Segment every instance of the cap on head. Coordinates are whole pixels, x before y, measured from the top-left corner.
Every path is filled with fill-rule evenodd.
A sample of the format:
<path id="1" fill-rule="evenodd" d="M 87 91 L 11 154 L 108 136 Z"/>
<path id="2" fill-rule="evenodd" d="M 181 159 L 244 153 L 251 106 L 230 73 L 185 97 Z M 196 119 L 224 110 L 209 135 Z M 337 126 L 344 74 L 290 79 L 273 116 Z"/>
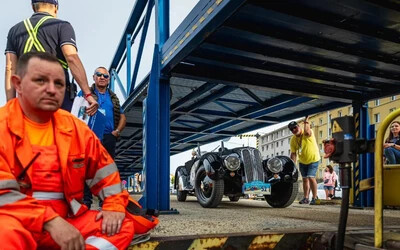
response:
<path id="1" fill-rule="evenodd" d="M 44 3 L 48 3 L 53 4 L 57 6 L 58 6 L 58 0 L 32 0 L 32 4 L 40 2 Z"/>
<path id="2" fill-rule="evenodd" d="M 298 127 L 298 123 L 295 121 L 293 121 L 289 123 L 288 126 L 289 130 L 293 130 L 297 125 Z"/>

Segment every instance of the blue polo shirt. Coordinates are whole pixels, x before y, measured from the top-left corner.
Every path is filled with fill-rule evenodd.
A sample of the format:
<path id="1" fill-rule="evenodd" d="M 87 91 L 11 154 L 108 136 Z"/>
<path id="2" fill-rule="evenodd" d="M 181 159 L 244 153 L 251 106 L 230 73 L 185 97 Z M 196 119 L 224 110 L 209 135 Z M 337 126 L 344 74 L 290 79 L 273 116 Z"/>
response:
<path id="1" fill-rule="evenodd" d="M 114 125 L 114 117 L 113 104 L 111 100 L 111 97 L 108 90 L 104 93 L 100 93 L 95 87 L 95 93 L 98 97 L 98 101 L 99 107 L 98 111 L 103 113 L 105 116 L 105 123 L 104 134 L 109 134 L 113 131 L 115 130 Z M 123 114 L 123 110 L 120 106 L 120 113 Z"/>

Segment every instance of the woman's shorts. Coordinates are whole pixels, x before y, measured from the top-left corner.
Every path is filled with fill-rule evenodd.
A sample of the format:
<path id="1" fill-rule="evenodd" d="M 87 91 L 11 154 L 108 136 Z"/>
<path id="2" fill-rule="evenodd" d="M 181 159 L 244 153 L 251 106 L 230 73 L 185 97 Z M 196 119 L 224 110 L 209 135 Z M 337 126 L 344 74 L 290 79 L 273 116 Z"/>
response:
<path id="1" fill-rule="evenodd" d="M 326 190 L 330 190 L 328 191 L 333 190 L 333 186 L 324 186 L 325 191 Z"/>

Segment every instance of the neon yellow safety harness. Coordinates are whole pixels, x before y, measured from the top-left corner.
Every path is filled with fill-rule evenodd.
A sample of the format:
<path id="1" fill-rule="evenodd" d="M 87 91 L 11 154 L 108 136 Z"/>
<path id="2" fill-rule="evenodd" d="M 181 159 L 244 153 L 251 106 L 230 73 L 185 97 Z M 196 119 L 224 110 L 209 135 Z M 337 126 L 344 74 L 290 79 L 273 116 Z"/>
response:
<path id="1" fill-rule="evenodd" d="M 31 22 L 30 22 L 29 18 L 24 20 L 24 24 L 27 31 L 29 35 L 29 37 L 26 42 L 25 45 L 24 49 L 24 53 L 29 53 L 32 49 L 34 45 L 37 52 L 46 52 L 39 40 L 38 41 L 37 35 L 39 28 L 45 21 L 54 17 L 50 16 L 46 16 L 41 18 L 37 24 L 33 27 Z M 58 59 L 62 65 L 64 69 L 68 69 L 68 63 L 60 59 Z"/>

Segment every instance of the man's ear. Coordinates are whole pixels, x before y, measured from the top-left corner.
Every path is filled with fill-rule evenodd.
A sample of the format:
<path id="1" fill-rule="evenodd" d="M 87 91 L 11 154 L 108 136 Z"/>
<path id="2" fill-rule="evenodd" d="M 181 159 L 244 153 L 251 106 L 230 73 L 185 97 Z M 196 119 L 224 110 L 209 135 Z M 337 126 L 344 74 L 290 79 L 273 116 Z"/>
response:
<path id="1" fill-rule="evenodd" d="M 18 94 L 22 93 L 21 92 L 21 78 L 17 75 L 12 75 L 11 78 L 11 82 L 15 89 Z"/>

